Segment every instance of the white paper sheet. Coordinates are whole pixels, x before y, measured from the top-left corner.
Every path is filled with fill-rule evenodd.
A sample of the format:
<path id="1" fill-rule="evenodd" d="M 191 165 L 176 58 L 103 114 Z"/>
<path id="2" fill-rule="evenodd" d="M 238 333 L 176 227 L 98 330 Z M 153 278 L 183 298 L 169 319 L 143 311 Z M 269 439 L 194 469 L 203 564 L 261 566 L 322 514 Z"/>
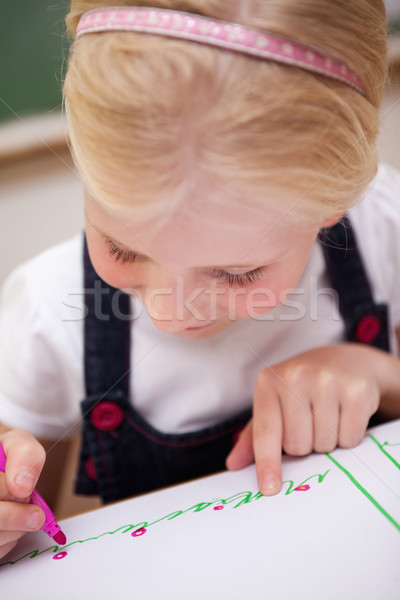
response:
<path id="1" fill-rule="evenodd" d="M 120 598 L 182 600 L 265 598 L 276 600 L 347 600 L 400 600 L 400 420 L 370 430 L 362 444 L 353 450 L 336 450 L 329 455 L 313 455 L 299 459 L 284 457 L 283 472 L 285 482 L 279 496 L 264 498 L 258 493 L 254 466 L 238 472 L 220 474 L 126 501 L 61 522 L 68 544 L 59 548 L 42 532 L 26 535 L 13 552 L 0 561 L 0 598 L 17 600 L 58 599 L 78 600 Z"/>

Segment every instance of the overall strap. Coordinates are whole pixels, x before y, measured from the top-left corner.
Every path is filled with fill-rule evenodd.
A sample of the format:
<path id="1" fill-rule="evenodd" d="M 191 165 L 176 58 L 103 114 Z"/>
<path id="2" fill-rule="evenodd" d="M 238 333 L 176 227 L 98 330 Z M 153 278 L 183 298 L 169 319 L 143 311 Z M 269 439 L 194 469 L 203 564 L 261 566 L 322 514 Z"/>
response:
<path id="1" fill-rule="evenodd" d="M 364 343 L 386 351 L 390 351 L 387 305 L 375 303 L 368 279 L 357 245 L 356 237 L 349 218 L 345 215 L 340 222 L 328 229 L 323 230 L 319 237 L 325 258 L 327 270 L 331 284 L 338 294 L 340 311 L 345 324 L 345 337 L 346 341 Z"/>
<path id="2" fill-rule="evenodd" d="M 105 394 L 109 391 L 122 393 L 127 396 L 129 387 L 130 351 L 130 300 L 128 295 L 117 289 L 109 286 L 99 277 L 92 266 L 85 236 L 84 243 L 84 266 L 85 300 L 86 313 L 84 324 L 84 365 L 86 392 L 87 396 L 92 396 L 98 394 Z"/>

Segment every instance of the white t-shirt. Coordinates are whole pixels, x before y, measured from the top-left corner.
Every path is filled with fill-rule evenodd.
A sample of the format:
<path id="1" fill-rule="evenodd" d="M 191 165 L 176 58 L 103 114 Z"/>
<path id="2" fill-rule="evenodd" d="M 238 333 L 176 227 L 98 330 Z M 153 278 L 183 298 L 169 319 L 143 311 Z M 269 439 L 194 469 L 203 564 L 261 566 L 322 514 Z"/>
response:
<path id="1" fill-rule="evenodd" d="M 309 349 L 342 341 L 344 329 L 325 270 L 325 264 L 320 244 L 316 241 L 298 286 L 281 305 L 257 319 L 240 320 L 226 330 L 208 339 L 198 340 L 173 336 L 157 329 L 138 300 L 132 299 L 135 318 L 132 323 L 132 367 L 130 375 L 131 402 L 142 416 L 154 427 L 165 433 L 183 433 L 212 425 L 251 406 L 256 378 L 262 369 Z M 85 396 L 83 377 L 83 326 L 84 310 L 82 250 L 82 235 L 48 250 L 16 269 L 4 284 L 0 307 L 0 421 L 10 427 L 27 429 L 38 437 L 57 438 L 62 435 L 72 435 L 80 427 L 80 402 Z M 400 326 L 400 173 L 391 168 L 381 165 L 364 201 L 349 212 L 376 301 L 389 303 L 392 347 L 398 353 L 394 330 Z"/>

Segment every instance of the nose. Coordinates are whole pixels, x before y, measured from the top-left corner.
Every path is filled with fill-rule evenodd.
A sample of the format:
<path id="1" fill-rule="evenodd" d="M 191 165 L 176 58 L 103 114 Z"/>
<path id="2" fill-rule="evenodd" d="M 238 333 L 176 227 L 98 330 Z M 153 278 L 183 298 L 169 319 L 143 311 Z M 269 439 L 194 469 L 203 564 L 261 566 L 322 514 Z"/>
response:
<path id="1" fill-rule="evenodd" d="M 159 329 L 168 333 L 178 333 L 189 327 L 198 327 L 208 323 L 208 312 L 205 303 L 205 288 L 201 287 L 196 287 L 195 281 L 185 278 L 181 275 L 176 275 L 166 278 L 158 279 L 155 285 L 147 286 L 144 295 L 144 301 L 145 307 L 149 315 L 153 322 Z"/>

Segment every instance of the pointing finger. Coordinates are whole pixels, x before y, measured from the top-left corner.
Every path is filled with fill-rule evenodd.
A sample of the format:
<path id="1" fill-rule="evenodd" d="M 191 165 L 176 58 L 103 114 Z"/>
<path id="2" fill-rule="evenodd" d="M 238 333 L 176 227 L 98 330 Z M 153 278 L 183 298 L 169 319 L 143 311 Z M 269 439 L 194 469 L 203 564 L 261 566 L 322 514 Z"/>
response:
<path id="1" fill-rule="evenodd" d="M 276 494 L 280 491 L 282 479 L 281 469 L 282 453 L 282 417 L 280 404 L 278 395 L 269 384 L 271 375 L 267 372 L 263 372 L 260 376 L 256 388 L 254 398 L 254 408 L 253 441 L 257 476 L 259 488 L 262 494 L 267 496 Z"/>

